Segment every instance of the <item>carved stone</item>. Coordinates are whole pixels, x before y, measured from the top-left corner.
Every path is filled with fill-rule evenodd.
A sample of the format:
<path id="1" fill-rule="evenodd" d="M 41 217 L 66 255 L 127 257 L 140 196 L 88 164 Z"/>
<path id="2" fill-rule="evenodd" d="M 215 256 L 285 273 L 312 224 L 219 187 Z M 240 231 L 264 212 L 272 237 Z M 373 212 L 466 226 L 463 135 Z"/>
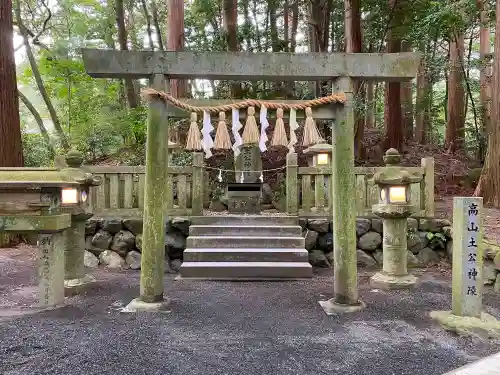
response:
<path id="1" fill-rule="evenodd" d="M 234 183 L 228 184 L 228 212 L 233 213 L 260 214 L 261 210 L 260 204 L 261 184 L 259 183 Z"/>
<path id="2" fill-rule="evenodd" d="M 241 180 L 241 173 L 243 172 L 244 179 L 243 182 L 246 183 L 253 183 L 258 182 L 261 174 L 262 168 L 262 162 L 260 150 L 258 145 L 250 144 L 242 145 L 240 149 L 241 153 L 237 157 L 235 163 L 235 182 L 240 184 Z M 254 172 L 246 172 L 248 171 L 256 171 Z"/>

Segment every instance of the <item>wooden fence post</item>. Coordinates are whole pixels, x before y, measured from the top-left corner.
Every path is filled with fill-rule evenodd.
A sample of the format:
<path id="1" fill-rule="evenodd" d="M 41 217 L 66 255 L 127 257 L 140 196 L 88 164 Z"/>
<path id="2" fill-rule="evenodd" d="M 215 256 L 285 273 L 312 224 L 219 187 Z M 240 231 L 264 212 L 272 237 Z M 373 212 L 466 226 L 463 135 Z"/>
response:
<path id="1" fill-rule="evenodd" d="M 424 203 L 424 207 L 423 207 L 426 217 L 434 217 L 435 213 L 435 198 L 434 194 L 435 182 L 434 168 L 435 164 L 433 157 L 421 158 L 421 165 L 424 169 L 424 179 L 423 181 L 424 185 L 423 194 L 421 194 L 421 200 L 423 195 Z"/>
<path id="2" fill-rule="evenodd" d="M 288 214 L 292 214 L 294 215 L 298 214 L 298 159 L 296 153 L 288 153 L 286 159 L 286 209 Z"/>
<path id="3" fill-rule="evenodd" d="M 192 215 L 194 216 L 199 215 L 203 215 L 203 200 L 204 196 L 203 191 L 204 186 L 203 175 L 203 153 L 198 152 L 194 152 L 192 160 L 193 167 L 192 178 Z"/>

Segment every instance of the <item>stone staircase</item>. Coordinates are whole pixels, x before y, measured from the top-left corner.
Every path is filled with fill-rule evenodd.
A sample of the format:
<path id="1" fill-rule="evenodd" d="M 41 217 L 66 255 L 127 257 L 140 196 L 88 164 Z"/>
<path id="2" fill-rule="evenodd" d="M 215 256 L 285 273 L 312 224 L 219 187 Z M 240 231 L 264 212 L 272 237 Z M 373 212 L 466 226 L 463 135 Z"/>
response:
<path id="1" fill-rule="evenodd" d="M 308 261 L 308 255 L 302 235 L 302 230 L 298 223 L 298 218 L 290 216 L 273 216 L 228 215 L 224 216 L 192 217 L 183 263 L 180 269 L 180 276 L 184 279 L 237 280 L 299 279 L 312 277 L 312 268 Z"/>

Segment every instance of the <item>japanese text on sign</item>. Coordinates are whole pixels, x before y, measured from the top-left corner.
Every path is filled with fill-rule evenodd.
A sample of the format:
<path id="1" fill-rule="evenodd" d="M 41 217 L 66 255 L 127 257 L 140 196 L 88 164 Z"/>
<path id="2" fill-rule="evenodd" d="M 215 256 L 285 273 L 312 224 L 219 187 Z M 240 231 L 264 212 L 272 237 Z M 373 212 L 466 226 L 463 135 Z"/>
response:
<path id="1" fill-rule="evenodd" d="M 41 299 L 45 305 L 49 305 L 51 297 L 50 288 L 51 269 L 52 243 L 52 235 L 40 235 L 39 240 L 39 247 L 41 252 L 40 267 L 41 265 L 40 274 L 41 284 L 41 288 L 40 292 L 42 293 Z"/>
<path id="2" fill-rule="evenodd" d="M 466 296 L 477 296 L 478 294 L 477 286 L 478 278 L 477 280 L 478 272 L 477 265 L 478 255 L 477 251 L 479 238 L 478 239 L 479 229 L 479 213 L 477 204 L 473 203 L 467 204 L 466 211 L 465 220 L 467 220 L 466 231 L 466 239 L 467 249 L 465 254 L 464 275 L 465 282 L 464 285 Z"/>

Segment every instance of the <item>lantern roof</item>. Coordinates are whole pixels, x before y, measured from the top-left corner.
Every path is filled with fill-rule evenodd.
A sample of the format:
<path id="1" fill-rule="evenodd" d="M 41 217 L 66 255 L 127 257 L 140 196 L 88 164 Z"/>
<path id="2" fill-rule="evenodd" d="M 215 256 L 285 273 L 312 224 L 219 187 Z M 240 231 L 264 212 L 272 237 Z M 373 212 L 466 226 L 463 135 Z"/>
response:
<path id="1" fill-rule="evenodd" d="M 423 177 L 421 173 L 411 173 L 402 166 L 400 165 L 402 158 L 399 152 L 396 149 L 392 148 L 387 150 L 383 158 L 386 165 L 385 167 L 381 167 L 379 171 L 373 177 L 374 182 L 379 185 L 407 185 L 420 182 Z"/>
<path id="2" fill-rule="evenodd" d="M 308 154 L 313 155 L 318 154 L 327 153 L 331 155 L 333 151 L 333 148 L 331 144 L 323 143 L 319 143 L 309 147 L 305 150 L 303 152 L 304 154 Z"/>
<path id="3" fill-rule="evenodd" d="M 5 189 L 6 188 L 25 187 L 29 188 L 52 187 L 78 187 L 79 184 L 71 174 L 54 168 L 0 168 L 0 187 Z"/>

